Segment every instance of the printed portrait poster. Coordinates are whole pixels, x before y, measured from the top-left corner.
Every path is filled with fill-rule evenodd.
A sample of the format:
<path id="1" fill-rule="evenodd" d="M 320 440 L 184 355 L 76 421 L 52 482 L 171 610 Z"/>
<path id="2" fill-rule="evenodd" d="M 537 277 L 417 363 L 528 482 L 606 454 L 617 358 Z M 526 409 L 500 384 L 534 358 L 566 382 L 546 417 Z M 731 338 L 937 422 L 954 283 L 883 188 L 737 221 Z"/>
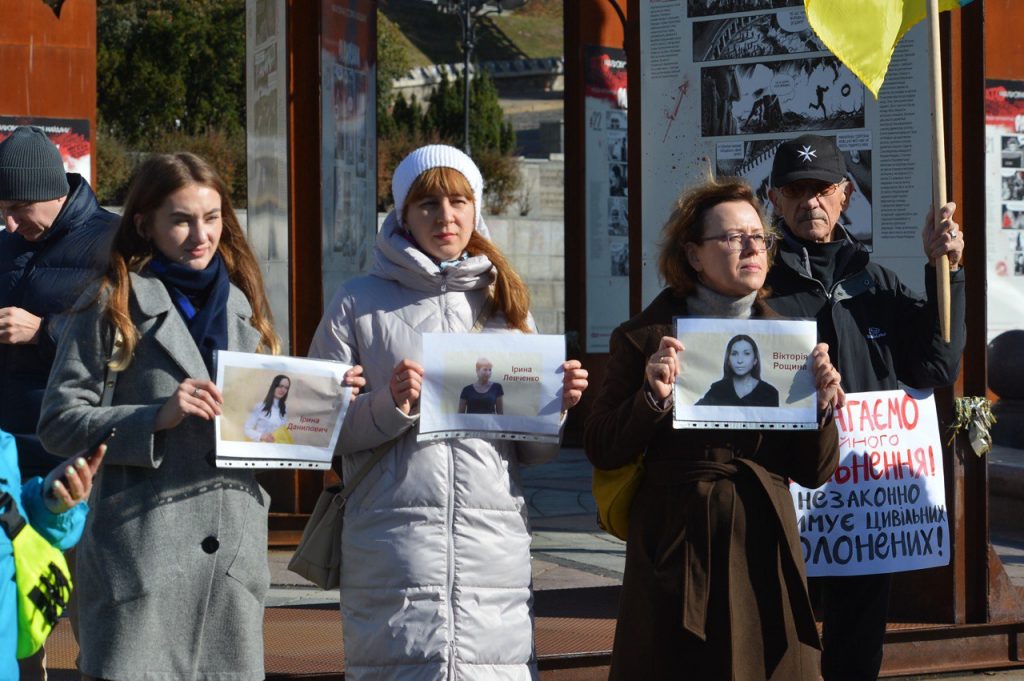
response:
<path id="1" fill-rule="evenodd" d="M 558 442 L 560 429 L 565 338 L 557 335 L 494 333 L 469 333 L 465 334 L 423 333 L 423 353 L 424 381 L 420 401 L 419 440 L 465 437 Z"/>
<path id="2" fill-rule="evenodd" d="M 817 404 L 815 386 L 810 367 L 810 354 L 816 343 L 816 326 L 814 321 L 677 317 L 675 333 L 686 349 L 679 356 L 680 371 L 675 385 L 673 423 L 674 428 L 728 429 L 817 429 Z"/>
<path id="3" fill-rule="evenodd" d="M 942 449 L 934 400 L 930 392 L 898 390 L 848 394 L 845 407 L 835 413 L 840 435 L 840 462 L 830 481 L 815 491 L 791 483 L 790 488 L 796 510 L 808 576 L 841 576 L 898 572 L 948 565 L 951 547 L 946 510 Z"/>
<path id="4" fill-rule="evenodd" d="M 351 397 L 351 389 L 342 385 L 343 375 L 351 366 L 338 362 L 225 351 L 216 354 L 217 373 L 216 383 L 224 398 L 223 415 L 215 418 L 217 466 L 222 467 L 295 468 L 329 468 Z"/>
<path id="5" fill-rule="evenodd" d="M 91 138 L 89 121 L 85 119 L 72 119 L 44 118 L 29 116 L 0 116 L 0 142 L 4 141 L 17 127 L 27 125 L 38 127 L 43 131 L 60 152 L 66 172 L 79 174 L 91 185 L 93 184 L 91 175 L 93 142 Z"/>

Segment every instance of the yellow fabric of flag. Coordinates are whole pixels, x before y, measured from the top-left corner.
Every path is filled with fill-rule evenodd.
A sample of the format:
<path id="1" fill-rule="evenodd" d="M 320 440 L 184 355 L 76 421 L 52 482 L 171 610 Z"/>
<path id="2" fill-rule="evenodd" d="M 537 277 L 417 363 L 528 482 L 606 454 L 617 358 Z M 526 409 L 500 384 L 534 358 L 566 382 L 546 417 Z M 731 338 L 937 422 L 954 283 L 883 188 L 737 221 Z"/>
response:
<path id="1" fill-rule="evenodd" d="M 898 42 L 909 29 L 927 16 L 926 0 L 805 0 L 806 13 L 810 25 L 828 49 L 837 57 L 860 79 L 876 98 L 884 80 L 892 55 Z M 956 9 L 967 3 L 958 0 L 938 0 L 940 12 Z"/>

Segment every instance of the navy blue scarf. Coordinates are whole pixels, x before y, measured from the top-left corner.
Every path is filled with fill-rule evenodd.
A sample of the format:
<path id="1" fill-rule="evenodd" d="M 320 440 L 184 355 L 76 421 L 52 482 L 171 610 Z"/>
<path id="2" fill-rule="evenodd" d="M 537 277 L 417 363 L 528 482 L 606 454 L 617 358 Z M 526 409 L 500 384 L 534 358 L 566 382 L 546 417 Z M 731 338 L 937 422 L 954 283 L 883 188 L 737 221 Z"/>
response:
<path id="1" fill-rule="evenodd" d="M 215 376 L 214 367 L 214 350 L 227 348 L 227 304 L 230 287 L 227 271 L 221 256 L 218 252 L 204 270 L 196 270 L 169 260 L 158 252 L 149 263 L 149 268 L 165 286 L 176 308 L 182 316 L 198 348 L 211 377 Z"/>

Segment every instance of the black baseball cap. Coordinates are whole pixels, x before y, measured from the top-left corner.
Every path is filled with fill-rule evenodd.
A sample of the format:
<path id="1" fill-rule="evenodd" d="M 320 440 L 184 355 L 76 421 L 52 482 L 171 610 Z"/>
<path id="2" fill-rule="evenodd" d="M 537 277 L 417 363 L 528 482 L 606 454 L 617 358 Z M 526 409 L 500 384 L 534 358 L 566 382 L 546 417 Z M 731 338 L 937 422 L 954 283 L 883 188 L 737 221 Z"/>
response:
<path id="1" fill-rule="evenodd" d="M 806 134 L 794 139 L 783 142 L 777 148 L 772 167 L 770 180 L 773 187 L 782 187 L 793 182 L 810 179 L 831 183 L 837 183 L 846 178 L 847 169 L 844 158 L 832 138 L 811 134 Z"/>

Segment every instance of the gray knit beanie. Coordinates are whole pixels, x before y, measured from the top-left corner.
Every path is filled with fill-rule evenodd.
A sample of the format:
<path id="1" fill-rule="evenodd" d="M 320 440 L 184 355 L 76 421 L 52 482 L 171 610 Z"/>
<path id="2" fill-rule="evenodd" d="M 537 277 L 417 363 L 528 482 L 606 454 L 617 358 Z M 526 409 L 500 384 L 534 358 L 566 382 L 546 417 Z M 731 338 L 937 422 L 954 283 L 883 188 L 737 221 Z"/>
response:
<path id="1" fill-rule="evenodd" d="M 0 145 L 0 201 L 28 202 L 47 201 L 66 196 L 70 190 L 60 152 L 41 129 L 33 126 L 20 126 L 5 140 Z"/>
<path id="2" fill-rule="evenodd" d="M 475 228 L 486 236 L 486 232 L 481 229 L 482 221 L 480 206 L 483 196 L 483 178 L 479 169 L 470 157 L 460 150 L 451 146 L 434 144 L 418 148 L 406 156 L 395 169 L 392 179 L 392 192 L 395 202 L 395 214 L 399 224 L 403 226 L 402 214 L 408 192 L 415 180 L 425 171 L 437 167 L 448 167 L 460 172 L 467 180 L 474 193 L 475 217 Z"/>

